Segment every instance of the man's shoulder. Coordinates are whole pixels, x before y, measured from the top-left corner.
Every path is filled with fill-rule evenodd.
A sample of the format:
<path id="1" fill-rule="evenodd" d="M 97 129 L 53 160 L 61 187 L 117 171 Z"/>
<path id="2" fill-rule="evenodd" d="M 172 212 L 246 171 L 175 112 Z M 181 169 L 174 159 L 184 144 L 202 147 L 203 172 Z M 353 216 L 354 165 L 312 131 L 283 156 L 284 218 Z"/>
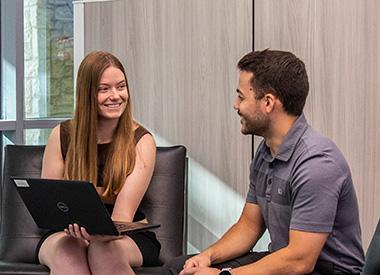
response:
<path id="1" fill-rule="evenodd" d="M 303 136 L 302 136 L 297 144 L 297 148 L 301 151 L 307 152 L 309 154 L 319 154 L 317 155 L 324 154 L 332 153 L 334 154 L 336 153 L 341 154 L 341 153 L 335 142 L 328 137 L 316 131 L 311 127 L 308 127 Z"/>
<path id="2" fill-rule="evenodd" d="M 350 173 L 348 164 L 343 154 L 338 147 L 334 142 L 334 141 L 309 127 L 309 128 L 305 133 L 298 143 L 293 157 L 297 160 L 298 163 L 302 163 L 304 167 L 309 166 L 308 163 L 312 163 L 312 167 L 316 165 L 322 168 L 320 172 L 323 172 L 323 167 L 327 165 L 334 167 L 342 172 L 346 173 Z"/>

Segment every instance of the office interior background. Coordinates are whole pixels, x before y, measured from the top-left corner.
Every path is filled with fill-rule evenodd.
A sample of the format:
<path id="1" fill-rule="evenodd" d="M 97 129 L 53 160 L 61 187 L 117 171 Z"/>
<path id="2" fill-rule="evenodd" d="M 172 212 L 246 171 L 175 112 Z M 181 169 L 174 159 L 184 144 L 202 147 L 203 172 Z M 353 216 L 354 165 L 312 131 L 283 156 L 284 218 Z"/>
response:
<path id="1" fill-rule="evenodd" d="M 289 50 L 301 58 L 307 66 L 311 87 L 305 110 L 309 123 L 316 129 L 332 139 L 343 152 L 351 168 L 359 203 L 364 248 L 367 248 L 380 214 L 380 91 L 380 20 L 378 14 L 380 2 L 376 0 L 140 0 L 1 0 L 1 101 L 0 140 L 2 149 L 7 144 L 45 144 L 52 127 L 61 121 L 71 117 L 74 105 L 74 76 L 80 60 L 91 50 L 107 50 L 118 56 L 126 67 L 135 118 L 154 133 L 158 145 L 184 144 L 187 148 L 189 157 L 188 206 L 187 226 L 188 230 L 188 252 L 195 252 L 203 249 L 220 237 L 238 218 L 243 206 L 249 182 L 249 164 L 260 137 L 241 136 L 239 118 L 232 107 L 238 76 L 236 64 L 242 55 L 254 49 L 276 49 Z M 267 233 L 255 247 L 259 250 L 265 250 L 269 240 Z"/>

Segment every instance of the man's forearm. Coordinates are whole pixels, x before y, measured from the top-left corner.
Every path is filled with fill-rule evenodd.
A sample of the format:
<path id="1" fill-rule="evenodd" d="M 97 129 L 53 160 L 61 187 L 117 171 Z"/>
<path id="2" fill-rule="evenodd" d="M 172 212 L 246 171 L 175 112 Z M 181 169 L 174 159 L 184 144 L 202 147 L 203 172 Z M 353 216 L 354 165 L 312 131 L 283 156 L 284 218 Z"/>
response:
<path id="1" fill-rule="evenodd" d="M 289 275 L 306 274 L 311 273 L 313 269 L 313 265 L 301 258 L 299 258 L 295 255 L 291 255 L 291 251 L 285 248 L 278 251 L 268 255 L 260 260 L 254 263 L 237 268 L 232 271 L 233 275 L 249 275 L 253 274 L 262 275 Z"/>
<path id="2" fill-rule="evenodd" d="M 307 232 L 294 230 L 290 230 L 289 235 L 289 242 L 288 246 L 270 254 L 258 261 L 254 263 L 234 269 L 232 273 L 237 275 L 252 274 L 274 275 L 281 274 L 285 275 L 290 274 L 307 274 L 312 272 L 322 250 L 322 248 L 328 236 L 328 233 L 323 233 Z"/>
<path id="3" fill-rule="evenodd" d="M 201 253 L 208 255 L 212 264 L 216 264 L 222 262 L 238 257 L 248 252 L 252 248 L 262 235 L 265 229 L 256 229 L 252 228 L 247 224 L 240 221 L 235 224 L 223 235 L 221 239 Z"/>

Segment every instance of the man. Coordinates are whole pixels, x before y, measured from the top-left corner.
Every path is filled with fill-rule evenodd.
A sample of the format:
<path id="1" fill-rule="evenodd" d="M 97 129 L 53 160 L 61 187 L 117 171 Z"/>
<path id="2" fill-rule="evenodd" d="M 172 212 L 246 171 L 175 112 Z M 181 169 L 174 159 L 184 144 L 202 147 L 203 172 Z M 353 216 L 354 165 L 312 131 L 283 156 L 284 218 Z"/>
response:
<path id="1" fill-rule="evenodd" d="M 238 63 L 240 74 L 236 98 L 233 106 L 241 118 L 241 133 L 258 135 L 264 138 L 258 148 L 250 168 L 250 185 L 244 208 L 238 221 L 224 235 L 221 239 L 199 254 L 188 259 L 182 257 L 166 265 L 163 274 L 204 274 L 310 274 L 360 274 L 364 261 L 364 254 L 362 249 L 357 200 L 349 168 L 342 154 L 332 141 L 315 132 L 308 124 L 302 112 L 308 94 L 309 86 L 304 63 L 290 52 L 265 50 L 248 53 Z M 267 228 L 271 239 L 268 253 L 249 252 Z"/>

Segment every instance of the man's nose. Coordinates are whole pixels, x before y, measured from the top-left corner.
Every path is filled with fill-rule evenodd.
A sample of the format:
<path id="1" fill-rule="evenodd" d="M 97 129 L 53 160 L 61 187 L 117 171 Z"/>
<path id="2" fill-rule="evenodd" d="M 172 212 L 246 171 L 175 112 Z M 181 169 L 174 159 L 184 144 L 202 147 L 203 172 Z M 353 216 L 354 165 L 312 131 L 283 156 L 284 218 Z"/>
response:
<path id="1" fill-rule="evenodd" d="M 233 108 L 236 110 L 238 110 L 239 106 L 238 98 L 237 100 L 236 98 L 233 102 Z"/>

